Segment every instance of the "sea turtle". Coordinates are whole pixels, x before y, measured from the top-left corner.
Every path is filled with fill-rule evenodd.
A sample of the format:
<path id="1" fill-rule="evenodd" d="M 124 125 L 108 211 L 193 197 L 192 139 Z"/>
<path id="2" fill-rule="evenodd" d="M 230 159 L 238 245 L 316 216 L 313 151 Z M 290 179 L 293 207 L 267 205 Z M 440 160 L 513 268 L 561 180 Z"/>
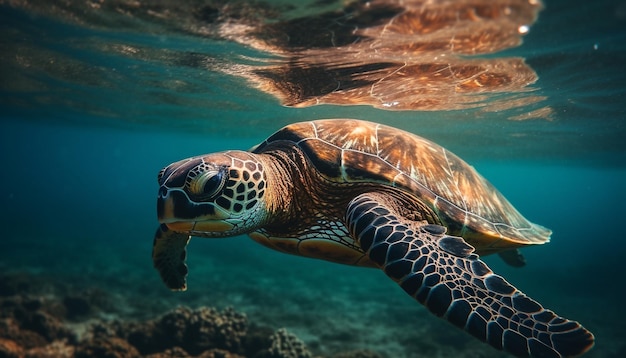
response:
<path id="1" fill-rule="evenodd" d="M 579 355 L 593 346 L 594 336 L 578 323 L 558 316 L 521 292 L 487 267 L 477 254 L 488 254 L 549 241 L 550 230 L 528 221 L 490 184 L 470 166 L 443 147 L 413 134 L 380 124 L 350 119 L 330 119 L 291 124 L 283 128 L 249 151 L 228 151 L 189 158 L 169 165 L 159 172 L 157 209 L 160 225 L 154 238 L 153 261 L 165 284 L 172 290 L 186 290 L 186 246 L 191 236 L 222 237 L 246 234 L 263 245 L 282 252 L 348 264 L 380 268 L 403 289 L 432 312 L 496 348 L 521 356 L 559 357 Z"/>

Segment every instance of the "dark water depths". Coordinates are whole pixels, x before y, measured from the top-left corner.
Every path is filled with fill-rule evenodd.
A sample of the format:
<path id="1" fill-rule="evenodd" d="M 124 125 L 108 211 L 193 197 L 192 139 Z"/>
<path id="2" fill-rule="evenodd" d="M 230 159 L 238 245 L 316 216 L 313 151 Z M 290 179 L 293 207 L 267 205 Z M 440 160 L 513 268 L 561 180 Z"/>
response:
<path id="1" fill-rule="evenodd" d="M 228 149 L 249 149 L 286 123 L 318 118 L 351 117 L 382 122 L 418 133 L 454 151 L 484 175 L 529 219 L 554 230 L 550 244 L 524 250 L 528 265 L 520 269 L 509 268 L 494 257 L 485 258 L 492 268 L 529 295 L 563 316 L 580 321 L 596 335 L 597 342 L 589 357 L 622 357 L 626 351 L 623 341 L 624 252 L 623 228 L 626 197 L 626 70 L 626 3 L 615 1 L 584 2 L 548 1 L 521 45 L 496 55 L 522 56 L 540 79 L 530 87 L 545 99 L 531 109 L 550 108 L 549 117 L 524 120 L 506 119 L 524 112 L 525 107 L 494 112 L 473 109 L 449 111 L 386 111 L 365 106 L 319 106 L 295 108 L 281 107 L 275 98 L 254 88 L 243 79 L 208 69 L 203 65 L 209 56 L 216 63 L 242 63 L 270 55 L 230 41 L 191 34 L 138 18 L 129 18 L 115 26 L 109 21 L 67 16 L 32 3 L 33 11 L 0 4 L 1 58 L 0 76 L 0 151 L 4 170 L 0 176 L 0 222 L 4 233 L 0 243 L 0 272 L 26 272 L 81 287 L 96 287 L 127 300 L 123 319 L 153 317 L 178 305 L 232 307 L 273 328 L 284 327 L 297 334 L 315 353 L 326 356 L 354 349 L 369 349 L 390 357 L 446 356 L 495 357 L 501 354 L 432 317 L 377 270 L 359 269 L 275 253 L 243 237 L 220 240 L 196 239 L 189 246 L 189 291 L 171 294 L 161 283 L 150 258 L 155 219 L 156 175 L 163 166 L 185 157 Z"/>

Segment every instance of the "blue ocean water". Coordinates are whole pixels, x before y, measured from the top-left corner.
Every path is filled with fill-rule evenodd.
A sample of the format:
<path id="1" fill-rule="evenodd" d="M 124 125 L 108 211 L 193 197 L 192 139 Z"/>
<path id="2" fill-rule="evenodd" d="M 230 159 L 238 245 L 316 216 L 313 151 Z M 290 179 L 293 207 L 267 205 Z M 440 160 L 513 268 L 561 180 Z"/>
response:
<path id="1" fill-rule="evenodd" d="M 349 117 L 372 120 L 407 129 L 442 144 L 466 160 L 498 188 L 527 218 L 554 230 L 550 244 L 523 249 L 528 263 L 525 268 L 510 268 L 494 257 L 484 258 L 489 265 L 524 292 L 561 315 L 579 321 L 596 335 L 596 346 L 588 353 L 588 357 L 620 357 L 626 354 L 623 306 L 626 246 L 621 235 L 626 199 L 626 90 L 626 3 L 612 1 L 586 2 L 547 1 L 521 46 L 504 51 L 501 55 L 522 56 L 539 77 L 532 92 L 547 98 L 532 108 L 551 107 L 550 117 L 522 121 L 508 120 L 510 110 L 487 112 L 476 109 L 449 111 L 386 111 L 364 106 L 321 106 L 289 108 L 240 79 L 193 64 L 208 57 L 227 63 L 268 55 L 239 44 L 183 33 L 136 18 L 115 28 L 108 22 L 73 21 L 62 12 L 43 12 L 0 4 L 3 58 L 0 73 L 0 148 L 4 170 L 0 178 L 0 221 L 5 233 L 0 243 L 0 273 L 24 273 L 71 286 L 76 290 L 98 288 L 125 306 L 114 314 L 119 319 L 150 319 L 179 305 L 233 307 L 253 320 L 274 328 L 285 327 L 300 337 L 316 355 L 326 356 L 357 349 L 367 349 L 388 357 L 418 357 L 441 356 L 496 357 L 507 356 L 440 322 L 377 270 L 351 267 L 285 255 L 266 249 L 244 237 L 221 239 L 193 239 L 188 252 L 189 290 L 181 294 L 167 291 L 151 263 L 152 238 L 157 225 L 155 209 L 158 170 L 169 163 L 190 156 L 227 149 L 248 149 L 287 123 L 318 118 Z"/>

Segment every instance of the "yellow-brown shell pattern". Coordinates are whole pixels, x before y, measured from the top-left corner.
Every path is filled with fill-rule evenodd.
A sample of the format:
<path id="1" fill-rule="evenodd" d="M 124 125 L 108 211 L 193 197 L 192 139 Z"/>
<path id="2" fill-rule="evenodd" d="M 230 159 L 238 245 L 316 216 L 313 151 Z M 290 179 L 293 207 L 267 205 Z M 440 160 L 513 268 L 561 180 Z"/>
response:
<path id="1" fill-rule="evenodd" d="M 262 152 L 269 145 L 283 141 L 292 142 L 299 147 L 318 171 L 329 180 L 339 183 L 378 183 L 385 186 L 391 186 L 410 193 L 433 209 L 451 234 L 462 236 L 469 242 L 478 247 L 487 246 L 494 251 L 504 248 L 532 244 L 546 243 L 549 239 L 550 230 L 530 222 L 521 215 L 499 191 L 485 179 L 471 166 L 449 151 L 433 142 L 408 132 L 380 124 L 352 119 L 333 119 L 298 123 L 284 127 L 256 148 L 254 152 Z"/>

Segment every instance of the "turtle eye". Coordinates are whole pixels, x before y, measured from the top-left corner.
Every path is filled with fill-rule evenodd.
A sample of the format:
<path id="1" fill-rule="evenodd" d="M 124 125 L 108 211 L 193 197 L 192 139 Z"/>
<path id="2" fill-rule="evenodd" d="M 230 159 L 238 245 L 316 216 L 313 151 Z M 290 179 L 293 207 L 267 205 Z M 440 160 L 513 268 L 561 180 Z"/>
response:
<path id="1" fill-rule="evenodd" d="M 192 179 L 188 184 L 189 193 L 196 199 L 201 200 L 207 200 L 212 199 L 220 193 L 224 186 L 226 179 L 225 170 L 221 169 L 210 169 L 199 174 Z"/>

